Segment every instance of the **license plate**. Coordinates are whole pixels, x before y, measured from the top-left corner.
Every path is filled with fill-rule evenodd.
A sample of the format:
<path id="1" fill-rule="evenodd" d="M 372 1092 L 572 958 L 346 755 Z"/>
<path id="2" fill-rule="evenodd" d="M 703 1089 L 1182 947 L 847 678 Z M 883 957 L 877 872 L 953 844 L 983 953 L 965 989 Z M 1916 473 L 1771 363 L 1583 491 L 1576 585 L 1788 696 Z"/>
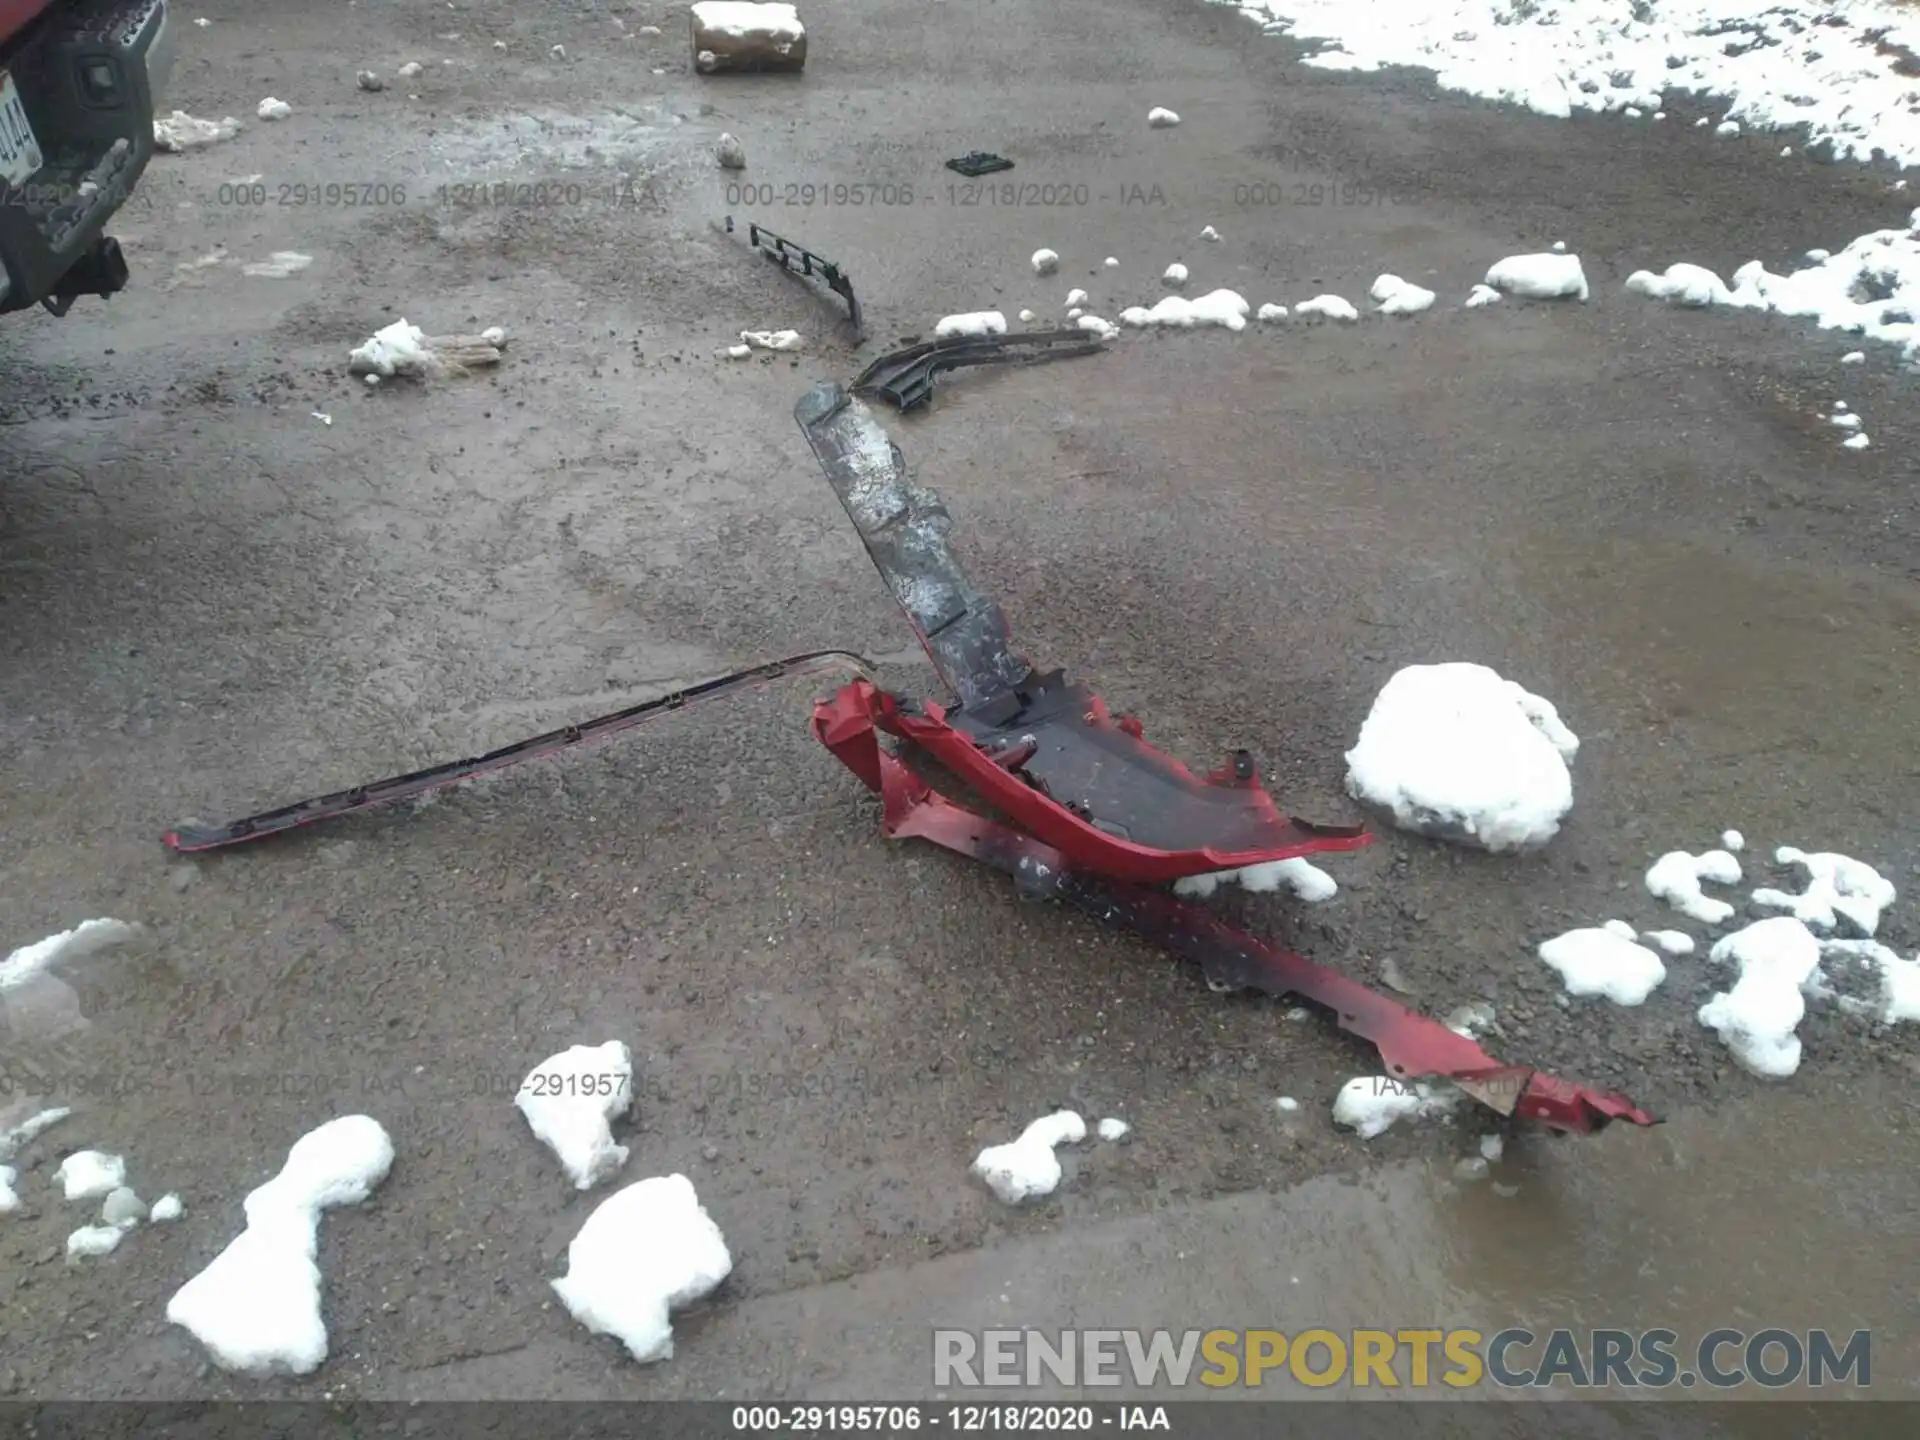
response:
<path id="1" fill-rule="evenodd" d="M 13 77 L 0 70 L 0 177 L 13 187 L 22 186 L 43 167 L 44 160 Z"/>

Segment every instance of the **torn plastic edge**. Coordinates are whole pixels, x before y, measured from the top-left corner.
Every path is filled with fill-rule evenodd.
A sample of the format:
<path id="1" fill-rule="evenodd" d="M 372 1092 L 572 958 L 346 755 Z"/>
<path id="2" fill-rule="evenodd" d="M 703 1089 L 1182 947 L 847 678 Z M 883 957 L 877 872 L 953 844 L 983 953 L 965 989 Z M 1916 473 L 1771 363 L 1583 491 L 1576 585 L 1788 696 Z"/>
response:
<path id="1" fill-rule="evenodd" d="M 856 338 L 864 341 L 865 333 L 862 311 L 850 277 L 838 264 L 753 222 L 747 222 L 747 241 L 754 250 L 797 278 L 820 282 L 847 302 L 851 326 Z M 724 218 L 724 229 L 727 234 L 737 234 L 734 217 L 729 215 Z"/>
<path id="2" fill-rule="evenodd" d="M 883 801 L 883 830 L 890 839 L 920 838 L 1013 876 L 1025 897 L 1063 901 L 1103 922 L 1121 926 L 1199 965 L 1210 984 L 1303 999 L 1332 1012 L 1340 1028 L 1373 1044 L 1390 1074 L 1400 1080 L 1446 1080 L 1502 1116 L 1540 1122 L 1559 1132 L 1592 1133 L 1619 1119 L 1644 1128 L 1662 1122 L 1624 1096 L 1580 1085 L 1490 1056 L 1478 1043 L 1437 1021 L 1408 1009 L 1339 972 L 1254 937 L 1164 890 L 1076 873 L 1060 850 L 948 800 L 881 746 L 876 726 L 862 701 L 850 695 L 858 681 L 833 698 L 816 702 L 814 735 Z"/>

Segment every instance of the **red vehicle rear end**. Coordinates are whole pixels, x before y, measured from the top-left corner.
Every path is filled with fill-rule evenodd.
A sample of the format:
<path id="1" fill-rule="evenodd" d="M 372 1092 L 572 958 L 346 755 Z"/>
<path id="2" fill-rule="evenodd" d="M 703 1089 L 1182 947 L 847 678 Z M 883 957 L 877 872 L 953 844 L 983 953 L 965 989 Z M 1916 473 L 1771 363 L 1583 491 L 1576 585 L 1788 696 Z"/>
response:
<path id="1" fill-rule="evenodd" d="M 115 294 L 129 282 L 126 261 L 105 228 L 129 197 L 153 154 L 156 107 L 170 67 L 172 51 L 167 0 L 0 0 L 0 264 L 0 314 L 39 305 L 62 315 L 78 296 Z"/>

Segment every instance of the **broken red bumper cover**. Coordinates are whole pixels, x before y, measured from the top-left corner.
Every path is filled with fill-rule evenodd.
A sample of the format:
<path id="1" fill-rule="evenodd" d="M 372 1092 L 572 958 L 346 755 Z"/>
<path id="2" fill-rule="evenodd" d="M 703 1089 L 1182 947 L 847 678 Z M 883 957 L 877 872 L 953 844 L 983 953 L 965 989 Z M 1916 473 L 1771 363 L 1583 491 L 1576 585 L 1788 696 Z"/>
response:
<path id="1" fill-rule="evenodd" d="M 1342 1028 L 1373 1043 L 1395 1079 L 1444 1078 L 1502 1115 L 1539 1120 L 1558 1130 L 1589 1132 L 1617 1119 L 1650 1126 L 1656 1118 L 1624 1098 L 1498 1061 L 1471 1039 L 1336 972 L 1244 932 L 1158 886 L 1183 877 L 1362 846 L 1372 841 L 1363 828 L 1316 825 L 1281 815 L 1245 751 L 1204 779 L 1146 743 L 1137 721 L 1113 718 L 1098 697 L 1057 671 L 1042 673 L 1014 651 L 1003 612 L 969 584 L 946 544 L 952 521 L 937 495 L 910 480 L 902 457 L 865 406 L 837 385 L 823 383 L 802 398 L 795 415 L 839 497 L 958 705 L 912 702 L 857 679 L 814 708 L 815 736 L 881 798 L 888 837 L 924 839 L 1003 870 L 1032 898 L 1055 899 L 1136 933 L 1200 965 L 1210 984 L 1308 1000 L 1331 1011 Z M 902 756 L 932 761 L 1010 823 L 983 817 L 937 792 Z M 882 730 L 902 742 L 901 755 L 881 746 Z"/>

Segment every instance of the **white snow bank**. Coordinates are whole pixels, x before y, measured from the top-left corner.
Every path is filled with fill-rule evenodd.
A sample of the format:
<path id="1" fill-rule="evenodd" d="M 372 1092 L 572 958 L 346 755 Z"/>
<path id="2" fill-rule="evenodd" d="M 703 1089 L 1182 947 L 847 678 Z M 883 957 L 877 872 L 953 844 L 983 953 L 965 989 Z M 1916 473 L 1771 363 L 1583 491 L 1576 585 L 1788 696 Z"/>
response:
<path id="1" fill-rule="evenodd" d="M 1658 953 L 1609 928 L 1575 929 L 1540 945 L 1538 957 L 1561 974 L 1567 994 L 1578 997 L 1600 995 L 1623 1007 L 1637 1007 L 1665 980 L 1667 971 Z"/>
<path id="2" fill-rule="evenodd" d="M 1181 123 L 1179 115 L 1174 111 L 1161 107 L 1155 107 L 1149 111 L 1148 120 L 1149 125 L 1155 128 L 1170 128 Z"/>
<path id="3" fill-rule="evenodd" d="M 1261 304 L 1255 317 L 1262 322 L 1274 322 L 1286 319 L 1289 313 L 1287 307 L 1270 302 Z"/>
<path id="4" fill-rule="evenodd" d="M 1035 1121 L 1014 1141 L 982 1150 L 971 1168 L 1004 1203 L 1016 1204 L 1029 1198 L 1051 1194 L 1062 1178 L 1062 1170 L 1054 1148 L 1061 1143 L 1079 1143 L 1086 1138 L 1086 1126 L 1076 1112 L 1062 1110 Z"/>
<path id="5" fill-rule="evenodd" d="M 616 1337 L 636 1362 L 650 1363 L 672 1358 L 674 1351 L 670 1314 L 707 1296 L 730 1275 L 733 1262 L 720 1229 L 700 1203 L 692 1183 L 682 1174 L 640 1180 L 613 1194 L 596 1208 L 569 1246 L 567 1272 L 551 1285 L 571 1315 L 592 1333 Z"/>
<path id="6" fill-rule="evenodd" d="M 113 919 L 94 919 L 30 945 L 13 950 L 0 965 L 0 992 L 21 986 L 59 962 L 83 958 L 135 937 L 138 927 Z"/>
<path id="7" fill-rule="evenodd" d="M 1708 925 L 1720 925 L 1732 918 L 1735 912 L 1731 904 L 1705 895 L 1701 885 L 1707 881 L 1719 884 L 1736 884 L 1743 877 L 1739 862 L 1730 851 L 1714 850 L 1695 855 L 1682 851 L 1669 852 L 1658 859 L 1646 874 L 1645 884 L 1650 893 L 1692 919 Z"/>
<path id="8" fill-rule="evenodd" d="M 65 1197 L 69 1202 L 102 1198 L 124 1185 L 126 1169 L 123 1157 L 89 1149 L 72 1153 L 64 1159 L 55 1174 L 55 1181 L 63 1186 Z"/>
<path id="9" fill-rule="evenodd" d="M 526 1076 L 513 1102 L 539 1140 L 552 1150 L 576 1189 L 587 1190 L 614 1174 L 628 1161 L 629 1149 L 614 1142 L 609 1122 L 630 1114 L 633 1098 L 631 1053 L 627 1045 L 614 1039 L 599 1046 L 576 1045 L 545 1060 Z"/>
<path id="10" fill-rule="evenodd" d="M 1813 319 L 1819 329 L 1842 331 L 1900 347 L 1907 361 L 1920 361 L 1920 209 L 1910 214 L 1905 227 L 1875 231 L 1857 238 L 1837 253 L 1810 252 L 1810 264 L 1785 274 L 1773 274 L 1757 259 L 1736 270 L 1729 285 L 1721 285 L 1709 270 L 1686 264 L 1671 266 L 1666 274 L 1694 276 L 1686 302 L 1769 312 L 1787 317 Z M 1666 295 L 1665 283 L 1643 271 L 1629 278 L 1628 287 L 1649 294 Z"/>
<path id="11" fill-rule="evenodd" d="M 1561 721 L 1553 705 L 1480 664 L 1448 663 L 1406 667 L 1393 676 L 1379 693 L 1348 755 L 1347 789 L 1355 798 L 1391 810 L 1396 824 L 1416 832 L 1475 844 L 1491 851 L 1511 851 L 1541 845 L 1553 837 L 1574 799 L 1568 763 L 1577 752 L 1579 740 Z"/>
<path id="12" fill-rule="evenodd" d="M 1720 940 L 1709 953 L 1712 961 L 1738 963 L 1741 975 L 1731 990 L 1717 994 L 1697 1011 L 1700 1024 L 1717 1031 L 1737 1062 L 1757 1076 L 1787 1078 L 1798 1070 L 1802 1046 L 1795 1032 L 1806 1010 L 1802 987 L 1814 978 L 1821 958 L 1818 940 L 1798 919 L 1778 917 L 1755 923 Z"/>
<path id="13" fill-rule="evenodd" d="M 1869 938 L 1876 932 L 1882 914 L 1896 899 L 1895 887 L 1870 865 L 1840 854 L 1824 852 L 1810 855 L 1792 847 L 1780 847 L 1774 858 L 1779 865 L 1797 865 L 1808 872 L 1808 886 L 1802 894 L 1794 895 L 1771 887 L 1753 891 L 1752 902 L 1765 908 L 1788 910 L 1806 926 L 1825 931 L 1834 930 L 1842 921 Z"/>
<path id="14" fill-rule="evenodd" d="M 243 128 L 237 119 L 230 116 L 217 121 L 199 119 L 178 108 L 166 116 L 154 120 L 155 148 L 168 153 L 179 153 L 233 138 Z"/>
<path id="15" fill-rule="evenodd" d="M 1294 306 L 1294 315 L 1299 316 L 1319 316 L 1332 320 L 1351 321 L 1359 319 L 1359 313 L 1353 305 L 1340 296 L 1329 294 L 1322 294 Z"/>
<path id="16" fill-rule="evenodd" d="M 1476 284 L 1463 304 L 1465 308 L 1480 308 L 1500 301 L 1504 298 L 1498 290 L 1484 284 Z"/>
<path id="17" fill-rule="evenodd" d="M 276 121 L 288 118 L 292 112 L 292 107 L 286 102 L 270 96 L 262 100 L 257 107 L 257 114 L 262 120 Z"/>
<path id="18" fill-rule="evenodd" d="M 1898 47 L 1920 50 L 1920 14 L 1887 0 L 1856 0 L 1839 7 L 1827 0 L 1664 0 L 1634 7 L 1611 0 L 1551 0 L 1523 5 L 1512 0 L 1381 0 L 1362 6 L 1347 0 L 1237 0 L 1237 7 L 1275 32 L 1335 46 L 1303 62 L 1319 68 L 1360 71 L 1401 64 L 1432 70 L 1441 88 L 1520 105 L 1562 119 L 1576 112 L 1661 111 L 1669 89 L 1725 97 L 1727 118 L 1758 129 L 1808 127 L 1811 142 L 1830 141 L 1841 158 L 1870 159 L 1876 147 L 1902 166 L 1920 162 L 1920 115 L 1913 110 L 1914 78 L 1901 74 Z M 1883 35 L 1890 48 L 1882 53 L 1874 38 Z"/>
<path id="19" fill-rule="evenodd" d="M 1483 282 L 1490 288 L 1527 298 L 1543 299 L 1570 298 L 1584 301 L 1590 293 L 1578 255 L 1545 252 L 1535 254 L 1507 256 L 1490 268 Z"/>
<path id="20" fill-rule="evenodd" d="M 1051 274 L 1057 270 L 1060 258 L 1057 252 L 1050 249 L 1043 248 L 1034 252 L 1031 258 L 1031 264 L 1035 274 L 1044 276 Z"/>
<path id="21" fill-rule="evenodd" d="M 1669 956 L 1684 956 L 1692 954 L 1696 947 L 1693 937 L 1681 931 L 1668 929 L 1645 932 L 1638 938 Z"/>
<path id="22" fill-rule="evenodd" d="M 802 339 L 798 331 L 788 329 L 776 331 L 740 331 L 740 341 L 753 348 L 774 351 L 794 351 L 801 348 Z"/>
<path id="23" fill-rule="evenodd" d="M 704 29 L 721 35 L 795 41 L 805 38 L 805 31 L 794 5 L 777 3 L 750 3 L 746 0 L 702 0 L 690 7 L 694 23 Z"/>
<path id="24" fill-rule="evenodd" d="M 1388 1076 L 1362 1076 L 1349 1081 L 1342 1089 L 1334 1103 L 1332 1117 L 1335 1124 L 1356 1130 L 1360 1139 L 1369 1140 L 1378 1136 L 1402 1119 L 1421 1118 L 1443 1114 L 1452 1110 L 1458 1092 L 1439 1091 L 1427 1083 L 1402 1081 Z"/>
<path id="25" fill-rule="evenodd" d="M 1111 1142 L 1118 1141 L 1130 1133 L 1131 1128 L 1125 1121 L 1112 1117 L 1100 1120 L 1097 1130 L 1099 1137 L 1103 1140 Z"/>
<path id="26" fill-rule="evenodd" d="M 1644 270 L 1634 272 L 1624 284 L 1628 291 L 1692 307 L 1701 308 L 1731 302 L 1731 292 L 1714 272 L 1698 265 L 1683 262 L 1671 265 L 1662 275 L 1656 275 Z"/>
<path id="27" fill-rule="evenodd" d="M 321 1312 L 321 1275 L 316 1263 L 319 1216 L 324 1209 L 362 1203 L 389 1172 L 395 1153 L 386 1131 L 369 1116 L 354 1115 L 327 1122 L 295 1142 L 280 1173 L 245 1198 L 246 1228 L 218 1257 L 174 1294 L 167 1307 L 167 1320 L 189 1330 L 221 1368 L 259 1376 L 313 1373 L 326 1359 L 328 1340 Z"/>
<path id="28" fill-rule="evenodd" d="M 1272 892 L 1284 886 L 1298 898 L 1309 903 L 1321 903 L 1337 895 L 1338 886 L 1332 877 L 1302 856 L 1233 870 L 1191 876 L 1175 881 L 1174 892 L 1179 895 L 1204 899 L 1212 895 L 1222 883 L 1238 883 L 1251 892 Z"/>
<path id="29" fill-rule="evenodd" d="M 1120 323 L 1139 328 L 1158 326 L 1185 328 L 1200 326 L 1220 326 L 1236 331 L 1244 329 L 1249 308 L 1248 302 L 1233 290 L 1219 289 L 1194 299 L 1168 295 L 1151 307 L 1130 307 L 1120 313 Z"/>
<path id="30" fill-rule="evenodd" d="M 1378 313 L 1393 316 L 1410 315 L 1424 311 L 1432 306 L 1437 297 L 1433 291 L 1410 283 L 1395 275 L 1383 274 L 1377 278 L 1370 290 L 1370 297 L 1380 304 Z"/>
<path id="31" fill-rule="evenodd" d="M 1183 264 L 1176 262 L 1169 265 L 1163 273 L 1163 282 L 1171 286 L 1184 285 L 1189 277 L 1188 268 Z"/>
<path id="32" fill-rule="evenodd" d="M 999 311 L 949 315 L 941 319 L 935 326 L 935 338 L 946 338 L 958 336 L 985 336 L 1005 334 L 1007 327 L 1004 315 Z"/>

